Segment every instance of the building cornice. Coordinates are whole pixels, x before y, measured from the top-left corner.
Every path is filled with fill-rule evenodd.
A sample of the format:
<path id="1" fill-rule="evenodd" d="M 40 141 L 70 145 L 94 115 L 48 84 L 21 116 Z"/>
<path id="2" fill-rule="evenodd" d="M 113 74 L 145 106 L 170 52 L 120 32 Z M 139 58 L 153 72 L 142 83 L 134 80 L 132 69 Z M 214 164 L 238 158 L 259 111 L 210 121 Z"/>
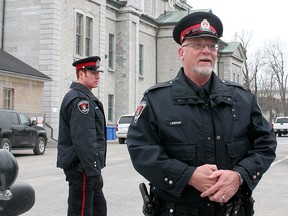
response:
<path id="1" fill-rule="evenodd" d="M 106 0 L 106 3 L 111 5 L 112 6 L 113 6 L 119 9 L 126 6 L 127 5 L 127 1 L 120 1 L 110 0 Z"/>

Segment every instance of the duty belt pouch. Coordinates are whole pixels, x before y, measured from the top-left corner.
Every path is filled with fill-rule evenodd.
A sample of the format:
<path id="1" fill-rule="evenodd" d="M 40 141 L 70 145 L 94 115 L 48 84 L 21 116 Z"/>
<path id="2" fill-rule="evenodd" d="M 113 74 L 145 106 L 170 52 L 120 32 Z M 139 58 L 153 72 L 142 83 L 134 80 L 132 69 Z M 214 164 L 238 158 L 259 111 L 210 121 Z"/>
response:
<path id="1" fill-rule="evenodd" d="M 238 196 L 240 195 L 237 196 L 229 202 L 228 202 L 226 206 L 226 210 L 224 214 L 226 216 L 230 216 L 237 215 L 241 208 L 242 203 L 241 196 L 242 195 Z M 249 216 L 247 215 L 245 214 L 245 216 Z"/>
<path id="2" fill-rule="evenodd" d="M 254 214 L 254 203 L 255 201 L 252 196 L 243 196 L 242 200 L 243 206 L 245 212 L 245 216 L 253 216 Z"/>
<path id="3" fill-rule="evenodd" d="M 233 202 L 231 202 L 227 204 L 227 206 L 226 210 L 224 214 L 225 216 L 229 215 L 230 216 L 233 211 L 234 206 Z"/>
<path id="4" fill-rule="evenodd" d="M 158 214 L 159 208 L 159 204 L 156 198 L 155 194 L 153 194 L 151 188 L 151 184 L 150 187 L 150 195 L 148 192 L 145 183 L 140 183 L 139 187 L 143 200 L 143 207 L 142 211 L 145 216 L 155 216 L 160 214 Z"/>

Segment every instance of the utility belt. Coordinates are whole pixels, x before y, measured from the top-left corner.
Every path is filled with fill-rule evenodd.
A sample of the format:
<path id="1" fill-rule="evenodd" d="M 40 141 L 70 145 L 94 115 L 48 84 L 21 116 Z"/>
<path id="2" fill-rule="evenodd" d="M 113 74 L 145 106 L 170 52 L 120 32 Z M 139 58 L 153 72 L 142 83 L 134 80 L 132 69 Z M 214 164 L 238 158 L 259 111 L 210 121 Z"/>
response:
<path id="1" fill-rule="evenodd" d="M 200 215 L 198 216 L 202 215 L 204 208 L 202 211 L 202 208 L 194 208 L 181 205 L 175 204 L 177 203 L 165 202 L 164 200 L 165 206 L 166 208 L 170 209 L 169 214 L 172 215 L 173 215 L 174 211 L 184 213 L 188 213 L 192 215 Z"/>
<path id="2" fill-rule="evenodd" d="M 228 202 L 223 204 L 214 202 L 207 202 L 203 207 L 199 208 L 191 207 L 185 205 L 177 204 L 179 203 L 168 202 L 152 193 L 151 189 L 149 195 L 144 183 L 140 184 L 140 189 L 143 199 L 144 203 L 143 208 L 143 214 L 146 216 L 158 216 L 163 209 L 168 208 L 169 210 L 169 216 L 173 216 L 175 212 L 179 212 L 193 215 L 202 216 L 234 216 L 238 215 L 253 216 L 254 214 L 253 206 L 254 202 L 253 198 L 250 196 L 243 195 L 239 192 Z"/>
<path id="3" fill-rule="evenodd" d="M 243 213 L 241 200 L 237 200 L 239 201 L 232 201 L 225 204 L 214 203 L 207 203 L 207 205 L 201 208 L 196 208 L 180 205 L 175 203 L 167 202 L 163 202 L 165 203 L 165 207 L 169 209 L 169 216 L 173 216 L 174 212 L 178 212 L 183 213 L 200 216 L 212 216 L 210 215 L 217 216 L 236 216 L 239 212 Z M 241 214 L 239 215 L 243 215 L 245 214 Z"/>

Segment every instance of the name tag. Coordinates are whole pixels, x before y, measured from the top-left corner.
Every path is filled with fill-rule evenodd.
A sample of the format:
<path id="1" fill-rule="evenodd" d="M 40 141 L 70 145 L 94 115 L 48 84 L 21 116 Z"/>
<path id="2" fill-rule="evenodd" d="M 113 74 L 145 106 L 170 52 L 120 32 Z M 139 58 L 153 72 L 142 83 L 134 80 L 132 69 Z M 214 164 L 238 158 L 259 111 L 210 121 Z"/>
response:
<path id="1" fill-rule="evenodd" d="M 172 126 L 170 127 L 179 126 L 186 126 L 187 125 L 187 121 L 185 120 L 166 120 L 165 123 L 166 126 Z"/>

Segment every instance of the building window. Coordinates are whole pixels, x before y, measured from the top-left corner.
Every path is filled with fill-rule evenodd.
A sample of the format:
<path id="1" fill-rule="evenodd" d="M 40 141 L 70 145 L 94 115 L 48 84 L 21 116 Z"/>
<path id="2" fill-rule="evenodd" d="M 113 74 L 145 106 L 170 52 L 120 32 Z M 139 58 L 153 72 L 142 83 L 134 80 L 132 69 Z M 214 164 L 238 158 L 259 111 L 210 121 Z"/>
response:
<path id="1" fill-rule="evenodd" d="M 12 89 L 4 88 L 3 92 L 3 96 L 4 102 L 3 101 L 4 107 L 2 108 L 7 109 L 13 109 L 14 107 L 14 90 Z"/>
<path id="2" fill-rule="evenodd" d="M 139 44 L 139 74 L 142 78 L 144 74 L 144 46 L 141 44 Z"/>
<path id="3" fill-rule="evenodd" d="M 114 65 L 115 59 L 115 36 L 113 34 L 109 34 L 109 46 L 108 67 L 111 69 L 115 69 Z"/>
<path id="4" fill-rule="evenodd" d="M 86 17 L 86 56 L 91 56 L 92 52 L 91 53 L 92 49 L 92 18 L 88 17 Z"/>
<path id="5" fill-rule="evenodd" d="M 76 39 L 75 49 L 76 55 L 80 56 L 78 57 L 87 56 L 91 56 L 93 51 L 92 49 L 93 37 L 93 18 L 89 17 L 91 16 L 86 16 L 86 15 L 79 12 L 76 12 Z"/>
<path id="6" fill-rule="evenodd" d="M 80 56 L 82 56 L 83 44 L 83 15 L 79 13 L 76 13 L 76 54 Z"/>
<path id="7" fill-rule="evenodd" d="M 114 95 L 108 94 L 108 121 L 109 121 L 113 122 L 113 118 L 114 102 Z"/>

